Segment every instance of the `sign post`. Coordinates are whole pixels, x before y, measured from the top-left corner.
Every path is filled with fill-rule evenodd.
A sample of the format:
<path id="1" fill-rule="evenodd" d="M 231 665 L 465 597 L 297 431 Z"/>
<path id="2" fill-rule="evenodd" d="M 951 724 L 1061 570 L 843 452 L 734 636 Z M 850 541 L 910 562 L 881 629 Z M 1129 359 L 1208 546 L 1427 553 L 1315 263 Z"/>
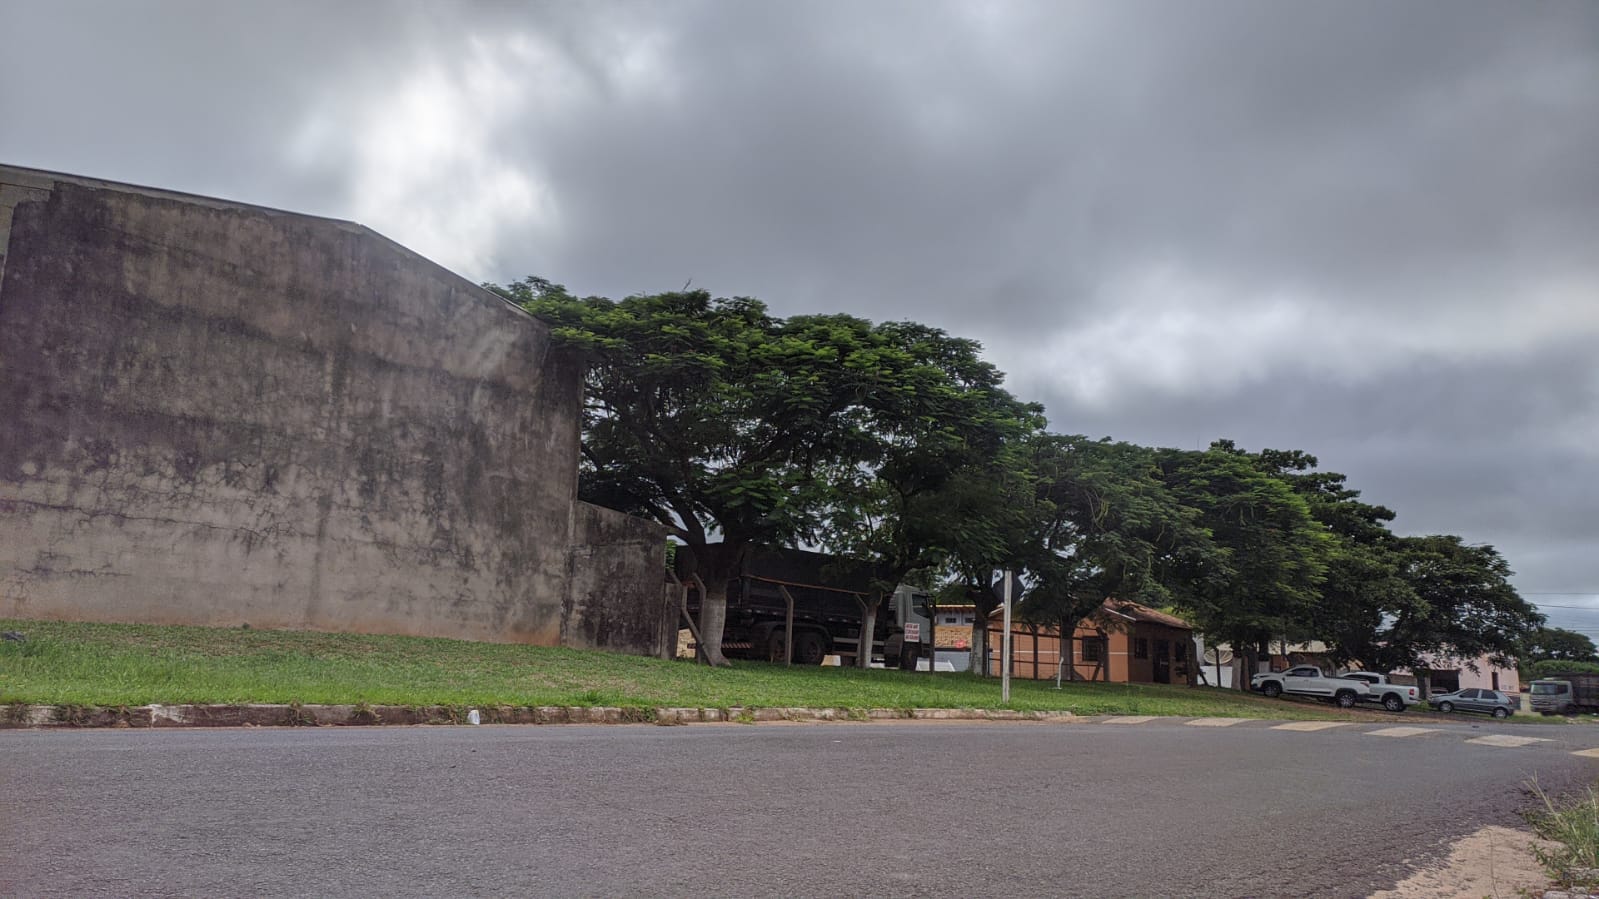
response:
<path id="1" fill-rule="evenodd" d="M 1012 603 L 1013 597 L 1013 575 L 1008 569 L 1002 573 L 1003 587 L 1003 624 L 1004 630 L 1002 638 L 1002 702 L 1008 704 L 1010 700 Z"/>

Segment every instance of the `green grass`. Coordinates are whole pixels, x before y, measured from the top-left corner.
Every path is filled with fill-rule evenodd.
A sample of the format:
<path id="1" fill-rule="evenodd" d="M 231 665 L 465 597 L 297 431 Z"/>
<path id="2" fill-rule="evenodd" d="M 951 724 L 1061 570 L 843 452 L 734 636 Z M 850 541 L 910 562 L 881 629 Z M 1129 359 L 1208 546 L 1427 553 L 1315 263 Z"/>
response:
<path id="1" fill-rule="evenodd" d="M 1535 854 L 1554 880 L 1563 886 L 1585 888 L 1599 886 L 1599 793 L 1592 787 L 1574 800 L 1557 803 L 1534 784 L 1533 791 L 1543 806 L 1528 817 L 1538 835 L 1553 842 L 1553 847 L 1534 846 Z"/>
<path id="2" fill-rule="evenodd" d="M 1327 706 L 1270 700 L 1229 691 L 1152 685 L 1070 684 L 1057 692 L 1051 682 L 1013 681 L 1012 703 L 1002 707 L 998 680 L 960 674 L 796 667 L 737 662 L 731 670 L 599 652 L 425 638 L 232 629 L 0 620 L 0 630 L 25 632 L 25 642 L 0 642 L 0 705 L 19 703 L 89 706 L 266 703 L 479 706 L 762 707 L 1011 708 L 1025 710 L 1068 710 L 1076 713 L 1275 718 L 1350 718 Z"/>

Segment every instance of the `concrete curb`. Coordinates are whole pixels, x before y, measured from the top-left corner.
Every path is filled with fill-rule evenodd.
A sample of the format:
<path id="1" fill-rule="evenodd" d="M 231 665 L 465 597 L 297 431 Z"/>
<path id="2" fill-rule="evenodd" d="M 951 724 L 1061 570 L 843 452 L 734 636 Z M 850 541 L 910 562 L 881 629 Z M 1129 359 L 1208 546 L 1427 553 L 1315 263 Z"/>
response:
<path id="1" fill-rule="evenodd" d="M 1018 711 L 1005 709 L 881 708 L 738 707 L 724 708 L 641 708 L 552 706 L 514 707 L 258 704 L 220 705 L 152 705 L 132 707 L 93 707 L 14 704 L 0 709 L 0 729 L 72 727 L 97 728 L 440 725 L 471 724 L 474 711 L 479 724 L 636 724 L 679 725 L 714 723 L 922 721 L 991 721 L 1066 722 L 1076 718 L 1071 712 Z"/>

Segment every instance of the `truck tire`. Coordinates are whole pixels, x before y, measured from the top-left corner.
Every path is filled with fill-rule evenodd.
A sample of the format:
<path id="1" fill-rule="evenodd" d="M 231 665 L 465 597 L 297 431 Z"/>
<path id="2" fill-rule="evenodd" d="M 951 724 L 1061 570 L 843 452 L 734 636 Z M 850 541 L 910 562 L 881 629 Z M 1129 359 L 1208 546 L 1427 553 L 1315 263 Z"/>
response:
<path id="1" fill-rule="evenodd" d="M 1268 698 L 1277 698 L 1283 693 L 1282 686 L 1276 682 L 1269 681 L 1262 686 L 1261 690 L 1262 694 Z"/>
<path id="2" fill-rule="evenodd" d="M 826 653 L 827 647 L 823 637 L 813 631 L 802 631 L 796 633 L 794 637 L 794 663 L 799 665 L 814 666 L 819 666 Z"/>
<path id="3" fill-rule="evenodd" d="M 1509 717 L 1509 711 L 1502 707 L 1495 707 L 1492 712 L 1492 717 L 1496 719 L 1503 719 Z"/>
<path id="4" fill-rule="evenodd" d="M 1454 711 L 1454 706 L 1451 702 L 1445 701 L 1439 704 L 1438 710 L 1443 713 L 1450 713 Z"/>
<path id="5" fill-rule="evenodd" d="M 1349 709 L 1355 707 L 1358 701 L 1358 695 L 1351 691 L 1344 690 L 1337 693 L 1334 698 L 1334 702 L 1341 708 Z"/>
<path id="6" fill-rule="evenodd" d="M 1405 706 L 1401 697 L 1395 693 L 1388 693 L 1383 697 L 1382 704 L 1385 710 L 1392 712 L 1401 712 L 1405 711 Z"/>

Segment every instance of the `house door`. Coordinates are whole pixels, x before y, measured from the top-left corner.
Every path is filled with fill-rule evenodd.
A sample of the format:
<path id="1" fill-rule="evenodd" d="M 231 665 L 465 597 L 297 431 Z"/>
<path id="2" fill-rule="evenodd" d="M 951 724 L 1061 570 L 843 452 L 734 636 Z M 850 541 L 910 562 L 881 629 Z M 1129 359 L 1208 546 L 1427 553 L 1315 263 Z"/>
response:
<path id="1" fill-rule="evenodd" d="M 1153 679 L 1155 683 L 1169 684 L 1171 680 L 1170 646 L 1168 640 L 1153 640 Z"/>

